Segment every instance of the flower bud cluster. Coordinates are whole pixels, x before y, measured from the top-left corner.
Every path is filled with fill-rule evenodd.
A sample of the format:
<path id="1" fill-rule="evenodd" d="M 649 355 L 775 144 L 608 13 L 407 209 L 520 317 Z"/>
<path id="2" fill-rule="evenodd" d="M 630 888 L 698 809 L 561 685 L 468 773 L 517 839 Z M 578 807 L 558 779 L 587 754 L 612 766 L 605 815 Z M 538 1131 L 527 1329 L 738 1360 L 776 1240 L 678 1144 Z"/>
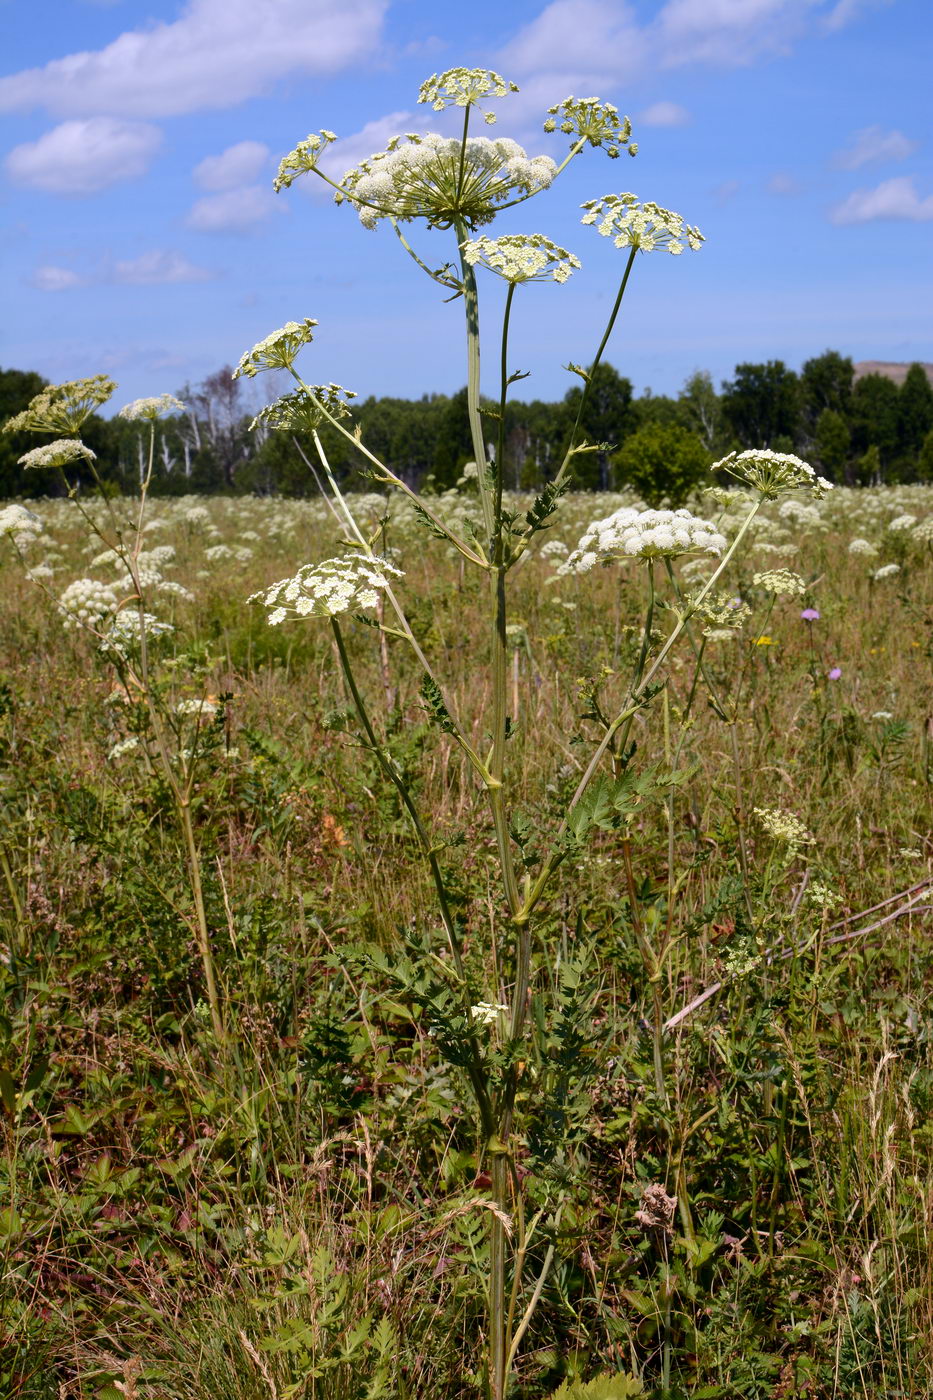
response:
<path id="1" fill-rule="evenodd" d="M 106 618 L 116 613 L 119 605 L 119 596 L 115 587 L 90 578 L 81 578 L 70 584 L 59 598 L 59 606 L 65 615 L 64 622 L 66 629 L 81 626 L 95 627 Z"/>
<path id="2" fill-rule="evenodd" d="M 763 827 L 774 839 L 787 845 L 792 852 L 802 845 L 812 844 L 814 839 L 797 816 L 781 809 L 771 809 L 755 807 L 753 812 Z"/>
<path id="3" fill-rule="evenodd" d="M 543 234 L 504 235 L 494 239 L 483 236 L 463 243 L 461 248 L 465 261 L 471 265 L 480 264 L 509 282 L 517 283 L 535 280 L 553 280 L 562 284 L 581 265 L 577 257 L 554 243 Z"/>
<path id="4" fill-rule="evenodd" d="M 650 201 L 640 204 L 636 196 L 628 192 L 586 202 L 581 206 L 586 212 L 581 220 L 584 225 L 595 225 L 600 236 L 612 238 L 617 248 L 628 246 L 647 252 L 661 249 L 678 256 L 686 246 L 698 251 L 705 239 L 698 228 L 686 224 L 683 217 Z"/>
<path id="5" fill-rule="evenodd" d="M 503 97 L 510 93 L 519 92 L 519 87 L 492 70 L 459 68 L 450 69 L 439 75 L 433 75 L 421 85 L 418 100 L 419 104 L 430 103 L 435 111 L 441 111 L 450 106 L 466 107 L 476 105 L 485 97 Z M 495 115 L 489 111 L 483 115 L 487 124 L 495 123 Z"/>
<path id="6" fill-rule="evenodd" d="M 382 217 L 405 221 L 423 217 L 434 227 L 450 227 L 458 217 L 473 228 L 492 222 L 498 208 L 507 202 L 526 198 L 551 184 L 558 167 L 547 155 L 529 158 L 523 148 L 511 139 L 468 138 L 467 142 L 430 133 L 423 136 L 412 134 L 391 139 L 388 146 L 345 174 L 336 201 L 349 198 L 365 227 L 373 229 Z"/>
<path id="7" fill-rule="evenodd" d="M 726 628 L 735 629 L 741 628 L 751 618 L 752 610 L 741 598 L 724 594 L 711 594 L 697 603 L 690 601 L 689 610 L 706 623 L 703 634 L 708 637 L 714 633 Z"/>
<path id="8" fill-rule="evenodd" d="M 356 393 L 332 382 L 326 385 L 313 385 L 290 392 L 261 409 L 250 425 L 251 432 L 260 426 L 296 432 L 309 432 L 318 428 L 328 417 L 340 419 L 349 417 L 350 409 L 346 400 L 357 397 Z"/>
<path id="9" fill-rule="evenodd" d="M 806 593 L 806 583 L 799 575 L 788 569 L 767 570 L 753 575 L 753 586 L 773 595 L 790 597 L 801 596 Z"/>
<path id="10" fill-rule="evenodd" d="M 61 467 L 77 460 L 95 461 L 96 454 L 79 440 L 74 438 L 63 438 L 41 445 L 25 453 L 19 460 L 19 464 L 25 468 L 39 469 Z"/>
<path id="11" fill-rule="evenodd" d="M 312 133 L 283 158 L 280 163 L 276 177 L 273 182 L 273 189 L 277 194 L 284 188 L 288 188 L 298 176 L 315 168 L 322 152 L 337 139 L 335 133 L 322 129 L 319 134 Z"/>
<path id="12" fill-rule="evenodd" d="M 303 566 L 295 576 L 281 580 L 249 598 L 249 602 L 258 601 L 271 610 L 267 620 L 274 626 L 290 617 L 334 616 L 377 606 L 379 590 L 389 587 L 392 578 L 402 577 L 402 571 L 383 558 L 352 556 L 324 561 L 320 564 Z"/>
<path id="13" fill-rule="evenodd" d="M 481 1002 L 470 1007 L 471 1018 L 478 1024 L 487 1025 L 496 1023 L 500 1014 L 507 1013 L 509 1009 L 507 1005 L 499 1003 L 497 1004 Z"/>
<path id="14" fill-rule="evenodd" d="M 631 123 L 628 117 L 620 118 L 618 109 L 610 103 L 601 103 L 596 97 L 579 99 L 571 95 L 560 103 L 548 108 L 548 117 L 544 124 L 544 131 L 550 133 L 558 130 L 579 140 L 585 140 L 594 147 L 604 147 L 611 158 L 617 158 L 623 148 L 627 147 L 630 156 L 637 155 L 638 145 L 631 142 Z"/>
<path id="15" fill-rule="evenodd" d="M 175 413 L 184 413 L 187 406 L 172 394 L 165 393 L 156 397 L 140 398 L 122 407 L 115 416 L 131 421 L 154 421 L 159 418 Z"/>
<path id="16" fill-rule="evenodd" d="M 44 388 L 30 403 L 27 408 L 7 421 L 3 431 L 20 431 L 77 433 L 85 420 L 95 409 L 111 397 L 117 386 L 108 376 L 101 374 Z"/>
<path id="17" fill-rule="evenodd" d="M 291 321 L 259 342 L 243 354 L 231 378 L 236 379 L 242 375 L 252 377 L 264 370 L 290 369 L 300 349 L 313 340 L 313 329 L 319 322 L 310 318 L 305 318 L 300 322 Z"/>
<path id="18" fill-rule="evenodd" d="M 829 481 L 817 475 L 812 467 L 795 456 L 757 448 L 738 453 L 733 452 L 711 466 L 710 471 L 723 470 L 735 478 L 755 488 L 768 499 L 774 499 L 786 492 L 809 487 L 820 499 L 833 488 Z"/>
<path id="19" fill-rule="evenodd" d="M 592 523 L 581 538 L 578 546 L 558 571 L 562 574 L 587 572 L 597 564 L 627 557 L 673 557 L 690 553 L 707 553 L 718 557 L 726 546 L 726 540 L 710 522 L 696 517 L 688 509 L 668 510 L 639 510 L 629 507 L 623 507 L 608 517 Z"/>
<path id="20" fill-rule="evenodd" d="M 145 613 L 142 619 L 136 609 L 124 609 L 116 614 L 99 648 L 101 652 L 115 654 L 120 657 L 125 658 L 138 651 L 143 631 L 148 639 L 171 634 L 175 629 L 171 624 L 161 621 L 151 614 Z"/>

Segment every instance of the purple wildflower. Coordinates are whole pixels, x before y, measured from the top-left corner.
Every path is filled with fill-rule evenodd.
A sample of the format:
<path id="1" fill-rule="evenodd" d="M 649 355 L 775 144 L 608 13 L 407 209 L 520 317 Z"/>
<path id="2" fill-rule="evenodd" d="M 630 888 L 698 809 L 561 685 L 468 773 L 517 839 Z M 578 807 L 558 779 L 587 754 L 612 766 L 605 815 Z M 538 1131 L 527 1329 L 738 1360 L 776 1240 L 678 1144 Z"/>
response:
<path id="1" fill-rule="evenodd" d="M 808 622 L 812 622 L 820 619 L 820 612 L 815 608 L 809 607 L 801 611 L 800 618 Z"/>
<path id="2" fill-rule="evenodd" d="M 828 673 L 828 679 L 835 681 L 841 678 L 842 673 L 841 668 L 837 666 L 832 668 Z"/>

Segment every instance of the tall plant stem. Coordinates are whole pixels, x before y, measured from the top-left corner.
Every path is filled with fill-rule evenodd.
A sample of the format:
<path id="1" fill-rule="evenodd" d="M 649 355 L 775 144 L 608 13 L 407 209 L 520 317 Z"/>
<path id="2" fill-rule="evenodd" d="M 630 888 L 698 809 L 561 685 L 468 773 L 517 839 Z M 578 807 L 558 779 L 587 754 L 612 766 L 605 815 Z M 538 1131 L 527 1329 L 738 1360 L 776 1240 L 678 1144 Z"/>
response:
<path id="1" fill-rule="evenodd" d="M 490 556 L 494 553 L 497 528 L 493 495 L 488 478 L 485 442 L 480 409 L 480 350 L 478 293 L 474 268 L 465 258 L 461 245 L 468 240 L 469 231 L 465 221 L 458 216 L 454 223 L 460 254 L 466 325 L 467 353 L 467 409 L 477 473 L 478 489 Z"/>

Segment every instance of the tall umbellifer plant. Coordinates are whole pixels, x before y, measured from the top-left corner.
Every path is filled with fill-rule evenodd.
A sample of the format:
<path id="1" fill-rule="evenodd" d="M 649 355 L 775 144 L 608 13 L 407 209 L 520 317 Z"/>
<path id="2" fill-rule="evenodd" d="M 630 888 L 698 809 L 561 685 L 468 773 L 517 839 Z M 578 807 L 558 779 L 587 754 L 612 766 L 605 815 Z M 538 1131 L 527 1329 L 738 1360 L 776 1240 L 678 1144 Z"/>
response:
<path id="1" fill-rule="evenodd" d="M 314 319 L 291 322 L 242 356 L 236 375 L 285 369 L 297 386 L 262 412 L 264 423 L 309 434 L 346 529 L 350 551 L 338 559 L 308 565 L 259 594 L 273 625 L 315 616 L 327 620 L 365 738 L 408 812 L 433 882 L 448 954 L 385 969 L 407 981 L 443 1054 L 465 1073 L 473 1092 L 481 1164 L 491 1184 L 487 1344 L 489 1389 L 493 1400 L 505 1400 L 518 1353 L 554 1255 L 553 1243 L 538 1258 L 536 1277 L 524 1277 L 530 1240 L 542 1213 L 527 1222 L 516 1155 L 518 1105 L 535 1092 L 527 1072 L 530 994 L 542 969 L 538 922 L 568 857 L 578 865 L 589 832 L 601 827 L 627 830 L 627 818 L 649 790 L 667 791 L 678 775 L 633 772 L 628 737 L 634 717 L 663 688 L 665 660 L 697 615 L 722 612 L 711 592 L 763 501 L 786 490 L 827 487 L 804 462 L 766 452 L 727 458 L 721 466 L 758 493 L 731 544 L 711 524 L 684 511 L 622 511 L 593 525 L 567 565 L 583 573 L 598 563 L 627 559 L 645 564 L 648 588 L 643 644 L 614 713 L 594 707 L 603 729 L 560 820 L 531 857 L 513 797 L 516 776 L 509 765 L 509 578 L 537 534 L 550 524 L 570 483 L 575 456 L 596 446 L 580 440 L 580 427 L 594 371 L 602 359 L 639 251 L 699 249 L 703 236 L 679 215 L 623 192 L 585 202 L 582 223 L 611 239 L 624 256 L 608 323 L 588 366 L 569 365 L 584 385 L 566 456 L 549 482 L 524 514 L 505 509 L 502 478 L 505 408 L 510 387 L 509 328 L 516 291 L 529 281 L 564 284 L 581 263 L 542 233 L 494 237 L 485 232 L 501 211 L 517 208 L 548 189 L 587 146 L 634 156 L 630 122 L 608 103 L 570 97 L 550 109 L 543 128 L 572 138 L 560 165 L 548 156 L 530 156 L 512 140 L 470 134 L 477 112 L 488 126 L 496 120 L 483 104 L 517 89 L 494 72 L 458 68 L 429 79 L 418 97 L 438 112 L 457 106 L 463 114 L 460 136 L 407 133 L 335 181 L 319 165 L 336 135 L 326 130 L 310 135 L 282 160 L 274 187 L 282 191 L 306 173 L 332 185 L 337 204 L 350 204 L 369 231 L 387 223 L 414 264 L 462 306 L 466 353 L 467 403 L 482 521 L 468 530 L 455 528 L 369 449 L 352 422 L 348 391 L 335 384 L 308 384 L 295 367 L 299 352 L 313 340 Z M 344 634 L 346 618 L 377 611 L 376 628 L 410 648 L 423 675 L 422 696 L 439 729 L 454 740 L 482 787 L 497 854 L 500 881 L 489 960 L 465 956 L 465 923 L 449 891 L 442 862 L 443 849 L 382 737 L 354 673 Z M 479 716 L 460 716 L 406 616 L 399 569 L 375 549 L 333 476 L 318 432 L 325 423 L 352 442 L 374 481 L 405 495 L 425 527 L 488 580 L 488 625 L 483 657 L 490 677 L 488 710 Z M 496 451 L 487 450 L 480 398 L 481 276 L 499 276 L 508 286 L 497 348 L 499 380 Z M 677 588 L 670 560 L 683 554 L 712 555 L 721 560 L 705 587 L 686 600 Z M 418 225 L 451 234 L 451 262 L 433 269 L 416 247 Z M 673 627 L 657 643 L 656 574 L 674 586 Z M 642 950 L 656 986 L 665 950 Z M 655 1036 L 656 1072 L 663 1088 L 663 1049 L 659 1017 Z M 548 1222 L 553 1240 L 561 1205 L 555 1202 Z M 485 732 L 490 737 L 483 753 L 469 736 Z M 630 841 L 622 840 L 630 872 Z"/>

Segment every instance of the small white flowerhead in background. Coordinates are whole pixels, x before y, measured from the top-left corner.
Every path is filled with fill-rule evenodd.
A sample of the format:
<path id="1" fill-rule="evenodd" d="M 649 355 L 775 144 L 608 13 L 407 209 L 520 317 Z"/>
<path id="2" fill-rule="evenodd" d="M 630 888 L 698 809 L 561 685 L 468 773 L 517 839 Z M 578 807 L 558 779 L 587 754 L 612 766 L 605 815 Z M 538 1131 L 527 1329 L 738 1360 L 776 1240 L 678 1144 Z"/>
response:
<path id="1" fill-rule="evenodd" d="M 483 236 L 463 243 L 461 248 L 465 261 L 471 265 L 482 265 L 512 284 L 536 280 L 553 280 L 562 284 L 581 265 L 576 256 L 554 243 L 543 234 L 526 235 L 504 235 L 494 239 Z"/>
<path id="2" fill-rule="evenodd" d="M 69 585 L 59 599 L 59 607 L 64 615 L 64 624 L 67 629 L 79 626 L 95 628 L 105 619 L 116 613 L 120 600 L 114 587 L 89 578 L 81 578 Z"/>
<path id="3" fill-rule="evenodd" d="M 357 397 L 356 393 L 332 382 L 326 385 L 315 385 L 289 392 L 261 409 L 249 426 L 252 432 L 261 426 L 295 432 L 313 432 L 330 418 L 342 419 L 349 416 L 350 410 L 347 400 Z"/>
<path id="4" fill-rule="evenodd" d="M 893 577 L 900 573 L 900 565 L 896 563 L 888 563 L 875 570 L 872 576 L 873 581 L 877 582 L 885 579 Z"/>
<path id="5" fill-rule="evenodd" d="M 66 438 L 53 441 L 30 450 L 19 459 L 19 464 L 28 469 L 39 469 L 61 467 L 78 460 L 91 461 L 96 460 L 96 454 L 79 440 Z"/>
<path id="6" fill-rule="evenodd" d="M 379 591 L 389 586 L 393 578 L 402 577 L 402 571 L 383 558 L 372 558 L 359 555 L 328 560 L 316 565 L 304 565 L 295 576 L 281 580 L 249 598 L 249 602 L 260 602 L 270 610 L 268 622 L 275 625 L 289 618 L 330 617 L 376 607 Z"/>
<path id="7" fill-rule="evenodd" d="M 712 594 L 696 604 L 689 600 L 689 609 L 707 624 L 703 631 L 703 635 L 710 638 L 726 629 L 740 629 L 750 618 L 753 610 L 740 598 L 725 594 Z"/>
<path id="8" fill-rule="evenodd" d="M 421 85 L 418 98 L 419 104 L 430 103 L 435 111 L 441 111 L 450 106 L 466 107 L 471 106 L 480 107 L 481 100 L 488 97 L 502 97 L 519 91 L 519 87 L 492 70 L 459 68 L 450 69 L 439 75 L 433 75 Z M 492 112 L 484 112 L 484 119 L 487 124 L 494 124 L 496 118 Z"/>
<path id="9" fill-rule="evenodd" d="M 795 814 L 779 809 L 771 809 L 755 807 L 753 812 L 765 830 L 774 840 L 786 845 L 790 852 L 796 852 L 800 846 L 813 843 L 814 839 L 800 820 Z"/>
<path id="10" fill-rule="evenodd" d="M 879 549 L 873 543 L 863 538 L 855 538 L 849 544 L 848 551 L 850 555 L 859 555 L 869 557 L 877 555 Z"/>
<path id="11" fill-rule="evenodd" d="M 139 749 L 139 738 L 134 735 L 116 743 L 109 751 L 107 757 L 109 761 L 115 761 L 123 757 L 127 754 L 135 751 Z"/>
<path id="12" fill-rule="evenodd" d="M 138 611 L 129 607 L 117 613 L 100 644 L 99 650 L 103 653 L 111 653 L 125 659 L 139 650 L 141 635 L 144 629 L 146 638 L 150 640 L 173 633 L 175 629 L 172 625 L 161 621 L 151 614 L 146 613 L 141 621 Z"/>
<path id="13" fill-rule="evenodd" d="M 705 239 L 698 229 L 685 223 L 683 217 L 650 201 L 641 204 L 633 193 L 625 193 L 617 195 L 611 194 L 597 200 L 586 201 L 581 207 L 586 211 L 581 222 L 586 225 L 595 225 L 600 236 L 611 237 L 616 248 L 631 247 L 646 253 L 660 249 L 677 256 L 687 246 L 698 251 Z"/>
<path id="14" fill-rule="evenodd" d="M 176 702 L 174 709 L 175 715 L 183 718 L 192 717 L 199 719 L 212 717 L 217 713 L 218 707 L 217 703 L 207 697 L 197 698 L 192 697 L 182 699 Z"/>
<path id="15" fill-rule="evenodd" d="M 890 722 L 894 717 L 892 712 L 885 710 L 880 710 L 875 712 L 871 716 L 871 720 L 884 723 Z"/>
<path id="16" fill-rule="evenodd" d="M 907 530 L 916 523 L 916 516 L 909 514 L 899 514 L 889 522 L 887 528 L 893 532 L 898 532 Z"/>
<path id="17" fill-rule="evenodd" d="M 919 543 L 933 544 L 933 515 L 930 515 L 911 528 L 911 537 Z"/>
<path id="18" fill-rule="evenodd" d="M 263 370 L 290 369 L 300 349 L 313 340 L 312 330 L 319 322 L 310 318 L 305 318 L 300 322 L 291 321 L 259 342 L 243 354 L 231 378 L 236 379 L 242 375 L 253 377 Z"/>
<path id="19" fill-rule="evenodd" d="M 0 508 L 0 538 L 9 537 L 18 548 L 22 548 L 34 542 L 45 531 L 42 522 L 38 516 L 21 505 L 14 503 Z"/>
<path id="20" fill-rule="evenodd" d="M 792 597 L 805 595 L 807 588 L 806 583 L 799 575 L 788 569 L 762 571 L 753 575 L 753 586 L 774 595 Z"/>
<path id="21" fill-rule="evenodd" d="M 483 1025 L 493 1024 L 497 1021 L 500 1014 L 507 1013 L 509 1009 L 507 1005 L 482 1002 L 470 1007 L 471 1018 L 478 1024 Z"/>
<path id="22" fill-rule="evenodd" d="M 288 188 L 299 175 L 315 169 L 319 158 L 328 145 L 337 140 L 335 133 L 322 129 L 319 134 L 312 133 L 283 158 L 280 163 L 276 177 L 273 182 L 273 189 L 277 194 L 284 188 Z"/>
<path id="23" fill-rule="evenodd" d="M 775 499 L 781 494 L 803 488 L 811 488 L 816 496 L 821 498 L 834 488 L 828 480 L 817 476 L 813 468 L 792 454 L 782 454 L 763 448 L 731 453 L 710 467 L 711 471 L 721 470 L 759 491 L 766 499 Z"/>
<path id="24" fill-rule="evenodd" d="M 137 399 L 121 408 L 115 416 L 131 421 L 154 421 L 159 418 L 186 411 L 186 405 L 172 394 L 166 393 L 158 396 Z"/>
<path id="25" fill-rule="evenodd" d="M 47 387 L 35 396 L 27 408 L 4 423 L 4 431 L 20 431 L 77 433 L 88 416 L 111 397 L 117 386 L 107 375 L 99 374 L 90 377 Z"/>
<path id="26" fill-rule="evenodd" d="M 688 509 L 639 511 L 632 507 L 623 507 L 610 516 L 592 523 L 581 538 L 577 547 L 558 571 L 563 574 L 587 572 L 597 564 L 637 556 L 646 559 L 704 553 L 719 557 L 728 542 L 709 521 L 695 517 Z"/>
<path id="27" fill-rule="evenodd" d="M 618 157 L 622 149 L 627 147 L 630 155 L 635 157 L 639 146 L 631 141 L 631 121 L 627 116 L 620 118 L 618 109 L 609 103 L 601 103 L 596 97 L 579 99 L 571 96 L 548 109 L 548 116 L 544 124 L 544 131 L 550 133 L 558 130 L 573 137 L 575 142 L 584 141 L 595 147 L 603 147 L 611 158 Z"/>

